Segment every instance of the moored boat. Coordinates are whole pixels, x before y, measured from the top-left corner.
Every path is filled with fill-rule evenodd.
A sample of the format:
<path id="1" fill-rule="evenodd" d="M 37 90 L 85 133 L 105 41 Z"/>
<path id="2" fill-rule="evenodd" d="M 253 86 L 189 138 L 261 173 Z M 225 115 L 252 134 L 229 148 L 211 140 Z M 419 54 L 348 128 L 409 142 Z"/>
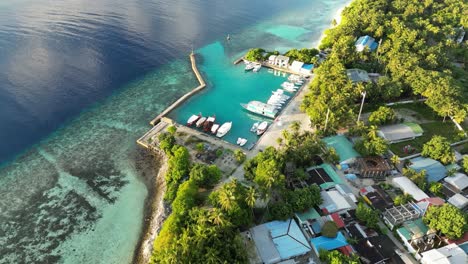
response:
<path id="1" fill-rule="evenodd" d="M 225 123 L 219 127 L 219 128 L 216 135 L 218 137 L 222 137 L 228 133 L 232 127 L 232 122 L 227 122 Z"/>
<path id="2" fill-rule="evenodd" d="M 213 126 L 211 128 L 211 132 L 212 134 L 216 134 L 216 133 L 218 130 L 220 126 L 219 124 L 213 124 Z"/>
<path id="3" fill-rule="evenodd" d="M 207 118 L 205 117 L 201 117 L 196 123 L 196 127 L 201 127 L 203 125 Z"/>
<path id="4" fill-rule="evenodd" d="M 245 145 L 246 144 L 248 140 L 244 138 L 241 138 L 239 144 L 241 147 Z"/>
<path id="5" fill-rule="evenodd" d="M 259 136 L 263 134 L 266 130 L 268 126 L 268 122 L 265 121 L 261 123 L 260 124 L 257 129 L 257 135 L 259 135 Z"/>
<path id="6" fill-rule="evenodd" d="M 212 127 L 214 123 L 216 118 L 214 114 L 213 116 L 209 117 L 208 117 L 203 126 L 203 130 L 207 132 L 211 130 L 211 126 Z"/>
<path id="7" fill-rule="evenodd" d="M 248 63 L 250 64 L 246 64 L 245 69 L 245 71 L 250 71 L 254 69 L 254 67 L 253 63 Z"/>
<path id="8" fill-rule="evenodd" d="M 197 121 L 201 118 L 201 114 L 197 114 L 199 115 L 192 115 L 187 121 L 187 126 L 191 126 Z"/>
<path id="9" fill-rule="evenodd" d="M 258 128 L 259 122 L 257 122 L 253 124 L 250 130 L 252 132 L 256 132 L 257 128 Z"/>
<path id="10" fill-rule="evenodd" d="M 257 72 L 261 69 L 262 65 L 260 64 L 256 64 L 255 66 L 254 64 L 253 72 Z"/>
<path id="11" fill-rule="evenodd" d="M 259 101 L 251 101 L 247 104 L 241 104 L 242 107 L 248 111 L 267 117 L 272 118 L 274 119 L 278 113 L 278 111 L 274 105 L 266 104 Z"/>

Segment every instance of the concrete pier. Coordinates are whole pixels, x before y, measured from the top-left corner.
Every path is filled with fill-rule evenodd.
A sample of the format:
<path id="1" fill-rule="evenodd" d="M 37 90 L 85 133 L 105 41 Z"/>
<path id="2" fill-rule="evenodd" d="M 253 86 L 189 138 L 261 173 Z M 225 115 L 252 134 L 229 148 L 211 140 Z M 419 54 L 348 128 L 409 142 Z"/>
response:
<path id="1" fill-rule="evenodd" d="M 168 107 L 161 113 L 150 122 L 150 124 L 154 126 L 155 125 L 160 122 L 162 117 L 166 115 L 185 101 L 192 96 L 200 91 L 206 87 L 206 84 L 204 80 L 197 67 L 196 62 L 195 54 L 192 52 L 190 55 L 190 57 L 192 69 L 199 83 L 199 86 L 195 88 L 181 97 L 176 101 Z"/>

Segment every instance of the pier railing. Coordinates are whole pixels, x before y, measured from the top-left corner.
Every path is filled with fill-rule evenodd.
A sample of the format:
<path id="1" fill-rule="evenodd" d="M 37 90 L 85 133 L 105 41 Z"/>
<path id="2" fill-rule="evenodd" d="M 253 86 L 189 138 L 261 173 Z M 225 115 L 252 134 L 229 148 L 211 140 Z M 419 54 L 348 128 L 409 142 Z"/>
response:
<path id="1" fill-rule="evenodd" d="M 154 126 L 155 125 L 161 121 L 161 119 L 189 98 L 200 91 L 206 87 L 206 84 L 204 80 L 197 67 L 196 62 L 195 54 L 192 52 L 190 55 L 190 57 L 192 69 L 199 83 L 199 86 L 198 86 L 191 91 L 187 93 L 181 97 L 162 112 L 149 123 Z"/>

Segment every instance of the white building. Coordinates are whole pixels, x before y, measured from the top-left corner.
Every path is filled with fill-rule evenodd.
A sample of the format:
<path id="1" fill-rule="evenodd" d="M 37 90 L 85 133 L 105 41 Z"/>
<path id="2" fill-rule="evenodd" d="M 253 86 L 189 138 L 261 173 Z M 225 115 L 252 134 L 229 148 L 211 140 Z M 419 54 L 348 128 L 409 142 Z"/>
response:
<path id="1" fill-rule="evenodd" d="M 271 64 L 275 64 L 275 61 L 277 57 L 277 55 L 270 55 L 268 59 L 268 63 Z"/>
<path id="2" fill-rule="evenodd" d="M 321 192 L 321 196 L 323 200 L 323 203 L 318 207 L 327 213 L 331 213 L 349 210 L 355 208 L 355 204 L 351 199 L 350 197 L 342 195 L 338 190 L 332 190 L 328 191 L 323 191 Z"/>
<path id="3" fill-rule="evenodd" d="M 467 198 L 461 194 L 457 193 L 447 200 L 447 202 L 448 202 L 454 206 L 460 209 L 464 209 L 467 205 L 468 207 L 468 198 Z"/>
<path id="4" fill-rule="evenodd" d="M 304 64 L 303 62 L 298 61 L 294 60 L 296 61 L 293 61 L 290 67 L 289 66 L 290 70 L 300 73 L 298 72 L 300 72 L 302 67 Z"/>
<path id="5" fill-rule="evenodd" d="M 415 184 L 409 179 L 406 177 L 397 177 L 392 179 L 392 184 L 401 189 L 404 193 L 410 194 L 416 201 L 419 201 L 426 198 L 430 197 L 424 192 Z"/>
<path id="6" fill-rule="evenodd" d="M 287 67 L 289 62 L 289 57 L 281 55 L 279 55 L 274 59 L 274 63 L 273 64 L 280 67 Z"/>
<path id="7" fill-rule="evenodd" d="M 442 248 L 434 249 L 421 253 L 422 256 L 421 261 L 422 264 L 455 264 L 468 263 L 468 259 L 467 255 L 464 250 L 459 247 L 458 245 L 454 244 L 450 244 Z"/>
<path id="8" fill-rule="evenodd" d="M 455 173 L 455 175 L 453 176 L 444 178 L 444 181 L 448 183 L 459 190 L 459 191 L 463 191 L 464 189 L 468 187 L 468 176 L 462 173 Z"/>

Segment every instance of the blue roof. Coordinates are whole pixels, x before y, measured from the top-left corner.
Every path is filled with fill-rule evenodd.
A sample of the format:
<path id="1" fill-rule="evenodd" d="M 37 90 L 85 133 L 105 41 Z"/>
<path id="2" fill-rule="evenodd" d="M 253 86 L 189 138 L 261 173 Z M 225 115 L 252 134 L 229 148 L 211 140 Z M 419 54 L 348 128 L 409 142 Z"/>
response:
<path id="1" fill-rule="evenodd" d="M 320 249 L 324 249 L 329 251 L 332 250 L 348 245 L 348 243 L 345 238 L 341 232 L 338 232 L 337 237 L 333 238 L 329 238 L 324 236 L 317 237 L 311 239 L 311 243 L 315 248 L 318 252 Z"/>
<path id="2" fill-rule="evenodd" d="M 439 162 L 429 158 L 419 157 L 410 160 L 412 164 L 409 167 L 413 169 L 418 172 L 423 171 L 421 170 L 426 170 L 427 180 L 429 182 L 437 182 L 441 180 L 445 177 L 447 173 L 447 169 Z"/>
<path id="3" fill-rule="evenodd" d="M 264 224 L 270 232 L 273 242 L 280 255 L 282 259 L 286 259 L 297 256 L 302 255 L 310 251 L 310 246 L 302 232 L 297 224 L 294 220 L 290 219 L 286 221 L 274 221 Z"/>
<path id="4" fill-rule="evenodd" d="M 366 36 L 362 36 L 356 41 L 355 45 L 359 45 L 366 46 L 372 51 L 373 51 L 377 48 L 378 44 L 375 41 L 375 39 L 367 35 Z"/>
<path id="5" fill-rule="evenodd" d="M 340 164 L 350 159 L 355 158 L 360 156 L 359 153 L 358 153 L 354 150 L 353 145 L 345 136 L 341 135 L 336 135 L 338 136 L 333 136 L 324 138 L 323 140 L 327 145 L 328 148 L 333 147 L 336 151 L 336 152 L 339 156 L 340 160 Z"/>
<path id="6" fill-rule="evenodd" d="M 314 65 L 312 64 L 303 64 L 302 68 L 308 70 L 312 70 L 314 67 Z"/>

